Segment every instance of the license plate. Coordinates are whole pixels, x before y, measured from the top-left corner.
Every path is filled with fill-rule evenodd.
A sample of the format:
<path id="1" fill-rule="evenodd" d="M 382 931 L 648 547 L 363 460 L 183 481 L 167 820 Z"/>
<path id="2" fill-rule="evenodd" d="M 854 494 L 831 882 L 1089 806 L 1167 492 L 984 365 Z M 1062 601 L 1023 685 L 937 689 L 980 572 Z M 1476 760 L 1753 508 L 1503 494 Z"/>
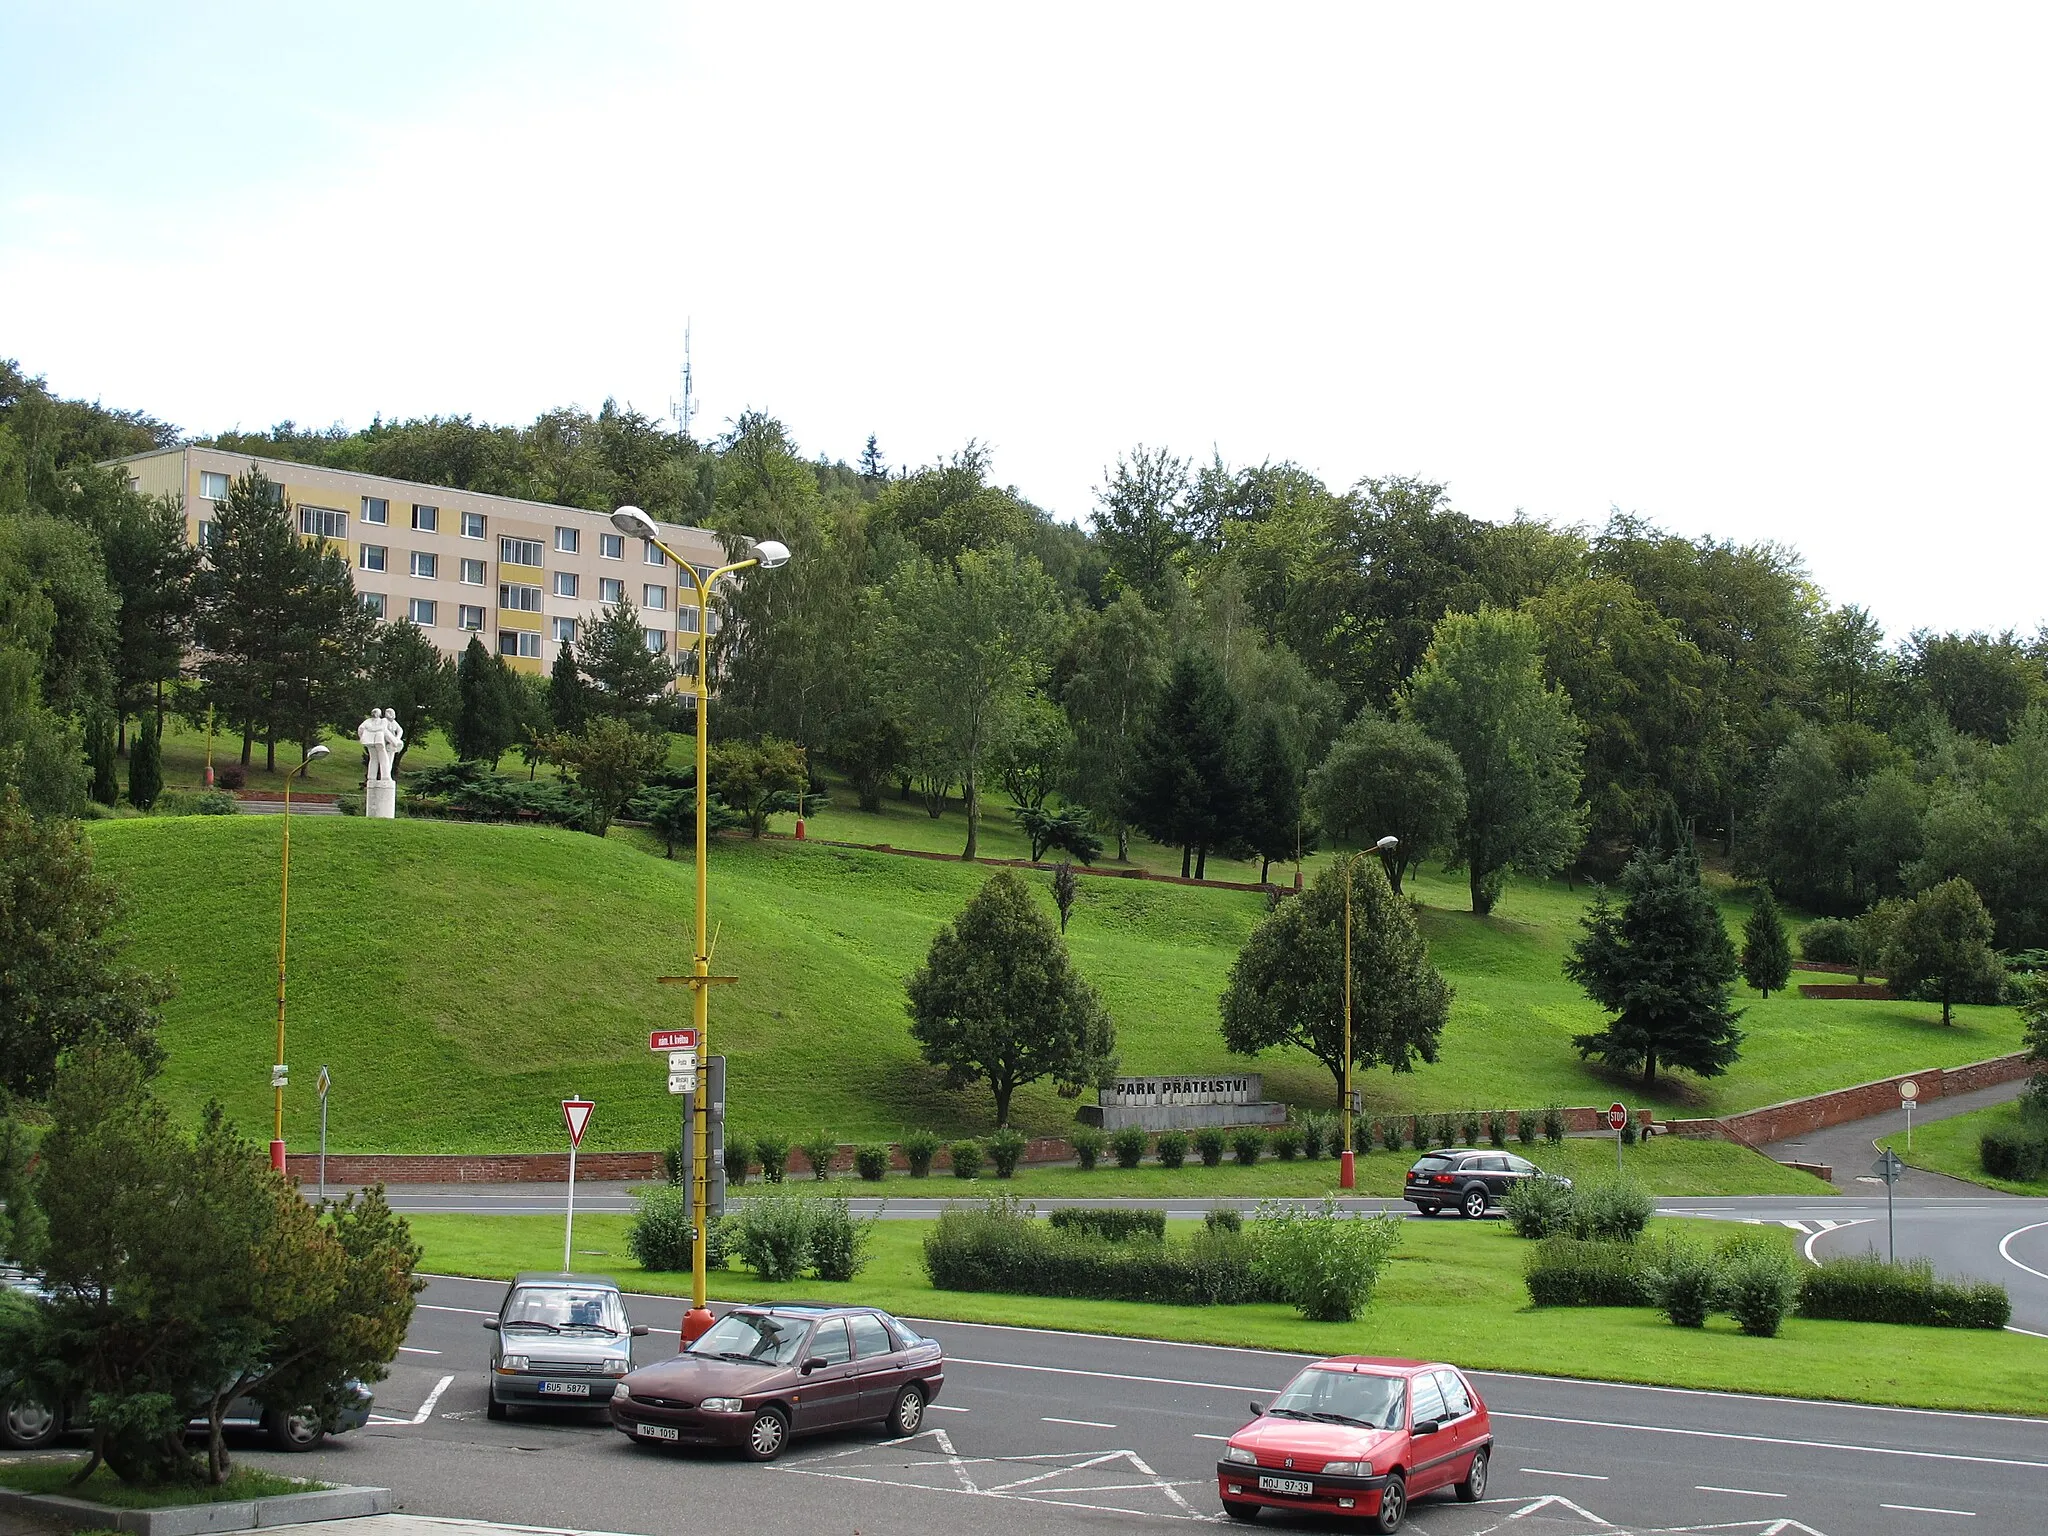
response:
<path id="1" fill-rule="evenodd" d="M 540 1395 L 551 1395 L 569 1397 L 590 1397 L 591 1387 L 588 1382 L 558 1381 L 542 1381 L 537 1388 Z"/>
<path id="2" fill-rule="evenodd" d="M 679 1441 L 679 1429 L 675 1427 L 643 1424 L 636 1424 L 635 1432 L 639 1437 L 670 1441 Z"/>
<path id="3" fill-rule="evenodd" d="M 1313 1485 L 1310 1480 L 1267 1476 L 1262 1475 L 1257 1479 L 1260 1491 L 1299 1497 L 1308 1497 L 1312 1495 Z"/>

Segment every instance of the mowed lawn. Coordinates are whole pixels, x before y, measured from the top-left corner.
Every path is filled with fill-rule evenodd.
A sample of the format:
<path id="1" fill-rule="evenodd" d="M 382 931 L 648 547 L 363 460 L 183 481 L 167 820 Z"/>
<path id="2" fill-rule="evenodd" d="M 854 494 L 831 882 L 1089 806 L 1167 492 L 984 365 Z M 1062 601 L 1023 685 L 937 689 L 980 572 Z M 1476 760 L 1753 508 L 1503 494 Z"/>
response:
<path id="1" fill-rule="evenodd" d="M 732 1301 L 838 1300 L 875 1305 L 915 1318 L 987 1322 L 1321 1354 L 1366 1353 L 1445 1359 L 1471 1368 L 2001 1413 L 2048 1413 L 2048 1341 L 2002 1332 L 1787 1320 L 1775 1339 L 1744 1338 L 1724 1316 L 1700 1330 L 1679 1329 L 1650 1309 L 1534 1308 L 1528 1304 L 1521 1269 L 1530 1249 L 1503 1223 L 1411 1222 L 1369 1309 L 1351 1324 L 1310 1324 L 1281 1304 L 1199 1307 L 1041 1298 L 934 1290 L 922 1270 L 922 1243 L 931 1221 L 882 1221 L 874 1227 L 872 1264 L 852 1282 L 767 1284 L 740 1268 L 710 1272 L 710 1296 Z M 495 1278 L 558 1265 L 563 1229 L 560 1217 L 417 1215 L 407 1218 L 425 1249 L 424 1270 Z M 686 1296 L 688 1274 L 641 1271 L 626 1249 L 627 1216 L 579 1216 L 575 1230 L 577 1270 L 613 1274 L 627 1290 Z M 1726 1234 L 1724 1224 L 1656 1223 L 1695 1226 L 1710 1237 Z"/>
<path id="2" fill-rule="evenodd" d="M 329 818 L 294 819 L 288 1140 L 305 1147 L 313 1130 L 312 1076 L 323 1062 L 334 1071 L 330 1145 L 360 1151 L 548 1150 L 562 1145 L 557 1101 L 578 1092 L 598 1101 L 589 1146 L 645 1149 L 669 1139 L 678 1113 L 645 1034 L 687 1020 L 687 990 L 657 982 L 688 971 L 693 894 L 689 859 L 665 860 L 647 833 L 622 832 L 605 841 L 551 828 Z M 935 933 L 991 874 L 982 867 L 766 839 L 724 838 L 712 850 L 715 969 L 741 978 L 714 996 L 713 1048 L 729 1056 L 732 1132 L 829 1130 L 843 1140 L 891 1138 L 922 1124 L 950 1137 L 992 1128 L 986 1090 L 947 1091 L 910 1041 L 902 988 Z M 1491 919 L 1470 916 L 1457 879 L 1431 874 L 1414 881 L 1434 957 L 1458 990 L 1438 1064 L 1361 1076 L 1370 1114 L 1624 1101 L 1666 1114 L 1714 1114 L 1928 1066 L 1958 1064 L 2018 1048 L 2018 1016 L 2010 1009 L 1961 1009 L 1949 1030 L 1931 1005 L 1748 998 L 1744 1059 L 1722 1080 L 1663 1079 L 1653 1094 L 1580 1061 L 1570 1040 L 1601 1017 L 1558 970 L 1588 893 L 1558 884 L 1516 883 Z M 168 1007 L 166 1091 L 187 1114 L 217 1094 L 246 1127 L 267 1124 L 274 1007 L 279 831 L 276 817 L 130 819 L 90 824 L 101 862 L 127 889 L 136 961 L 177 971 L 181 990 Z M 1125 1073 L 1264 1071 L 1269 1095 L 1317 1109 L 1335 1105 L 1328 1071 L 1299 1050 L 1236 1058 L 1219 1041 L 1217 999 L 1237 949 L 1266 909 L 1262 894 L 1084 877 L 1067 944 L 1115 1017 Z M 1073 1106 L 1042 1082 L 1019 1093 L 1014 1117 L 1025 1130 L 1055 1134 L 1073 1125 Z M 1044 873 L 1026 874 L 1051 911 Z"/>
<path id="3" fill-rule="evenodd" d="M 1913 1130 L 1910 1152 L 1904 1130 L 1879 1138 L 1879 1144 L 1895 1151 L 1911 1165 L 2019 1195 L 2048 1196 L 2048 1180 L 2018 1181 L 1993 1176 L 1984 1169 L 1978 1152 L 1982 1135 L 1994 1129 L 2018 1129 L 2021 1125 L 2021 1108 L 2017 1102 L 1986 1107 L 1953 1117 L 1919 1124 Z"/>

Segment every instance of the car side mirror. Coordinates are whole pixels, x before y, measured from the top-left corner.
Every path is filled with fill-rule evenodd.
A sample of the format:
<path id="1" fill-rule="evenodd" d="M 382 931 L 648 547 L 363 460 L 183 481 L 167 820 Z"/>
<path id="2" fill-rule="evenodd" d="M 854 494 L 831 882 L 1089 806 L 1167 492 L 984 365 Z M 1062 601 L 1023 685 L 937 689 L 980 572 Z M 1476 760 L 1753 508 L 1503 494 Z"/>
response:
<path id="1" fill-rule="evenodd" d="M 630 1330 L 631 1337 L 644 1337 L 648 1335 L 650 1330 L 646 1325 L 633 1325 Z"/>
<path id="2" fill-rule="evenodd" d="M 808 1375 L 820 1368 L 826 1362 L 814 1357 L 810 1357 L 805 1360 L 800 1368 L 801 1374 Z"/>
<path id="3" fill-rule="evenodd" d="M 1423 1420 L 1416 1423 L 1411 1430 L 1412 1435 L 1435 1435 L 1439 1430 L 1439 1424 L 1433 1420 Z"/>
<path id="4" fill-rule="evenodd" d="M 1264 1415 L 1264 1409 L 1261 1404 L 1256 1401 L 1252 1401 L 1248 1405 L 1253 1416 L 1260 1417 Z"/>
<path id="5" fill-rule="evenodd" d="M 481 1326 L 485 1329 L 491 1331 L 498 1331 L 501 1325 L 499 1319 L 492 1318 L 481 1321 Z"/>

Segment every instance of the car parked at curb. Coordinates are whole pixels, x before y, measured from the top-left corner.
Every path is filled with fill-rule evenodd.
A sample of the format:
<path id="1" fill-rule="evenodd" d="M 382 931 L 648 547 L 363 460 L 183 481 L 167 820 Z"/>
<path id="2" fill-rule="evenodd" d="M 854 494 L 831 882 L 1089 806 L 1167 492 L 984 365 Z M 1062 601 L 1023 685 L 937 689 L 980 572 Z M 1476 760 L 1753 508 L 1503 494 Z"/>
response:
<path id="1" fill-rule="evenodd" d="M 617 1281 L 607 1276 L 528 1271 L 517 1275 L 507 1288 L 497 1315 L 481 1322 L 494 1335 L 488 1363 L 487 1418 L 508 1419 L 512 1407 L 601 1408 L 611 1402 L 616 1386 L 632 1369 L 632 1339 L 648 1335 L 648 1328 L 631 1324 Z"/>
<path id="2" fill-rule="evenodd" d="M 1251 1404 L 1255 1419 L 1232 1436 L 1217 1467 L 1219 1497 L 1231 1519 L 1253 1521 L 1263 1507 L 1365 1520 L 1372 1531 L 1397 1531 L 1416 1496 L 1450 1487 L 1461 1502 L 1477 1502 L 1485 1494 L 1493 1439 L 1486 1405 L 1461 1371 L 1443 1363 L 1348 1355 L 1319 1361 L 1300 1372 L 1270 1405 Z"/>
<path id="3" fill-rule="evenodd" d="M 1449 1148 L 1422 1153 L 1407 1172 L 1403 1198 L 1424 1215 L 1434 1215 L 1442 1209 L 1455 1209 L 1474 1220 L 1501 1206 L 1515 1185 L 1530 1178 L 1549 1178 L 1569 1189 L 1571 1180 L 1548 1174 L 1528 1160 L 1501 1150 Z"/>
<path id="4" fill-rule="evenodd" d="M 613 1425 L 640 1445 L 736 1446 L 749 1460 L 773 1461 L 794 1437 L 857 1425 L 878 1424 L 893 1438 L 917 1434 L 926 1408 L 939 1394 L 944 1378 L 942 1346 L 888 1313 L 868 1307 L 780 1304 L 733 1309 L 673 1359 L 640 1368 L 624 1379 L 609 1405 Z"/>

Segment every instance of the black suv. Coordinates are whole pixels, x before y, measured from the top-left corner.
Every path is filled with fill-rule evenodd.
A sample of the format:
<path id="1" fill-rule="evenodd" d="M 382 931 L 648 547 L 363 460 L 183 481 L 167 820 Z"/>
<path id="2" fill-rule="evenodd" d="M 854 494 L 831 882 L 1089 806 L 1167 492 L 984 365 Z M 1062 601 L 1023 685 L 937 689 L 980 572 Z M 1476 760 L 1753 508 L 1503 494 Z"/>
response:
<path id="1" fill-rule="evenodd" d="M 1422 1153 L 1407 1174 L 1403 1197 L 1423 1215 L 1433 1215 L 1446 1207 L 1459 1209 L 1466 1218 L 1478 1219 L 1501 1204 L 1518 1180 L 1551 1177 L 1527 1160 L 1505 1151 L 1450 1148 Z M 1560 1177 L 1555 1181 L 1569 1188 L 1570 1181 Z"/>

